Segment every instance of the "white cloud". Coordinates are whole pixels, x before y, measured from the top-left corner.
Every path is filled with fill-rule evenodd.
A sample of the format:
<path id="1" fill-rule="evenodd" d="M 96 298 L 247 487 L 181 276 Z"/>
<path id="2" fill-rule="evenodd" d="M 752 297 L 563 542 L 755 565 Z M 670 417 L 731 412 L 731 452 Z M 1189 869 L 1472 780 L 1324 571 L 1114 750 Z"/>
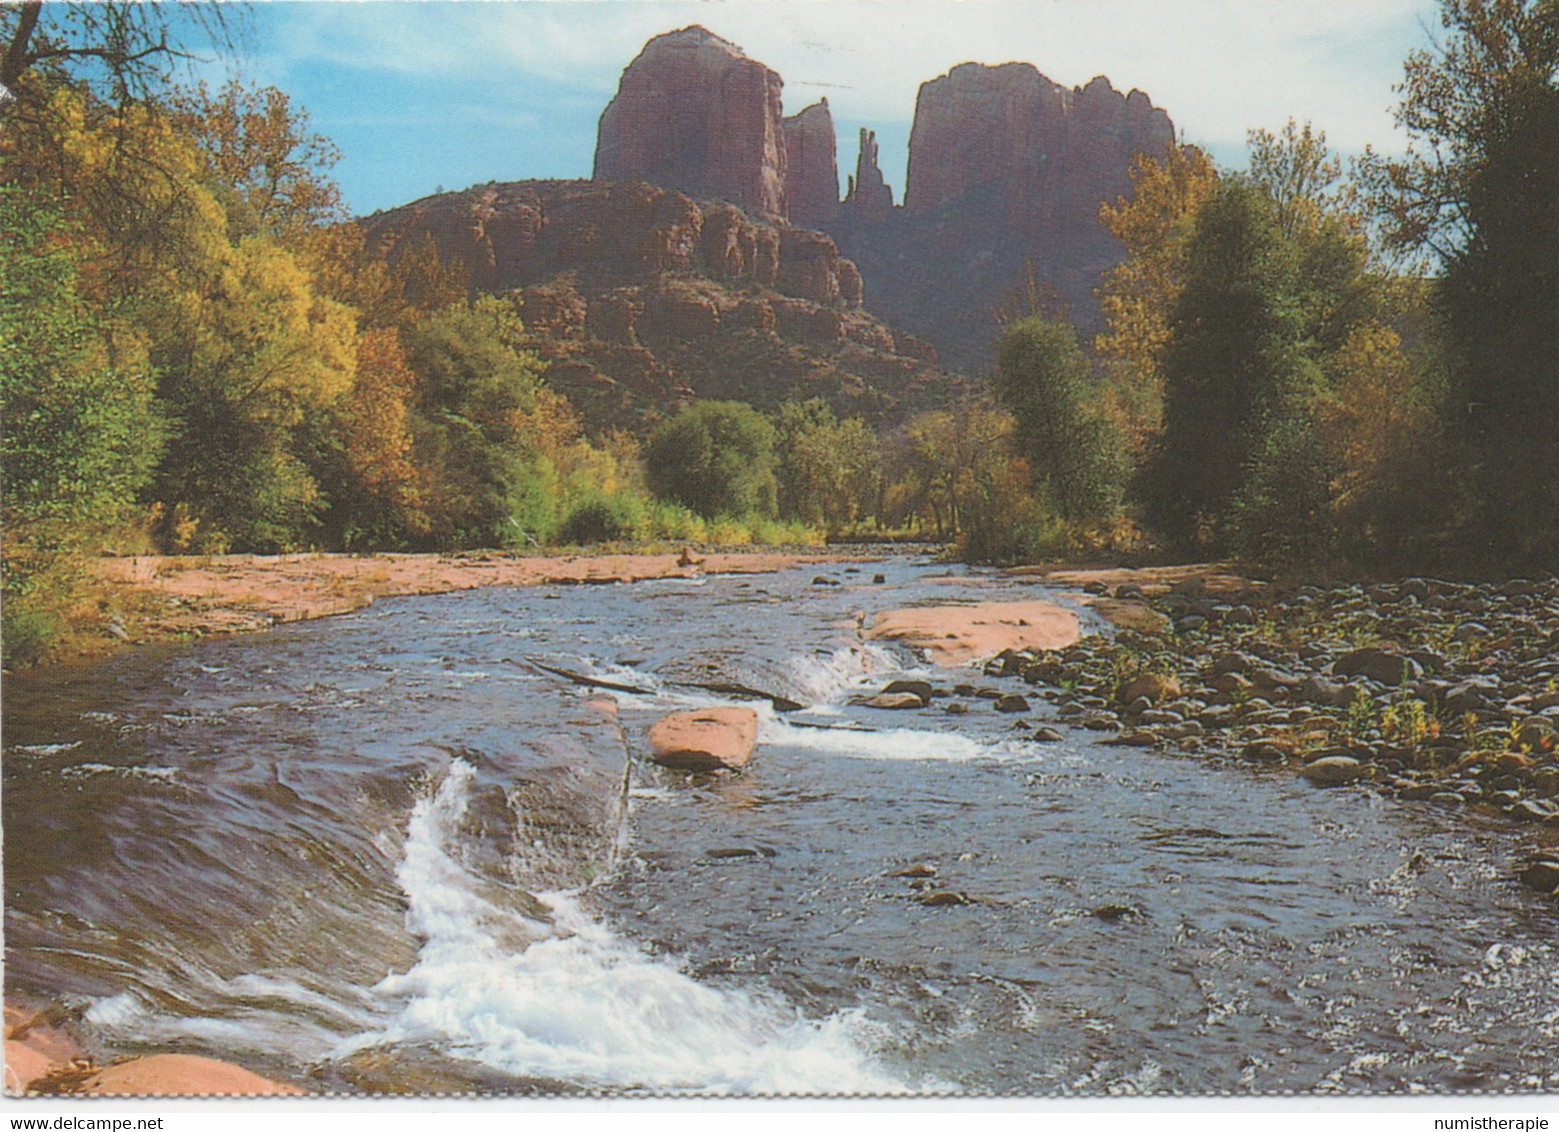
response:
<path id="1" fill-rule="evenodd" d="M 1390 115 L 1404 55 L 1425 41 L 1422 26 L 1434 22 L 1435 0 L 933 0 L 505 0 L 409 3 L 287 5 L 312 11 L 288 20 L 277 63 L 381 68 L 416 75 L 515 74 L 609 97 L 622 70 L 652 35 L 696 22 L 737 43 L 786 78 L 789 113 L 826 93 L 840 118 L 908 122 L 919 85 L 963 61 L 1027 61 L 1058 82 L 1072 86 L 1104 73 L 1121 89 L 1145 89 L 1191 140 L 1228 147 L 1239 143 L 1251 127 L 1279 128 L 1289 116 L 1312 120 L 1343 150 L 1397 146 Z"/>

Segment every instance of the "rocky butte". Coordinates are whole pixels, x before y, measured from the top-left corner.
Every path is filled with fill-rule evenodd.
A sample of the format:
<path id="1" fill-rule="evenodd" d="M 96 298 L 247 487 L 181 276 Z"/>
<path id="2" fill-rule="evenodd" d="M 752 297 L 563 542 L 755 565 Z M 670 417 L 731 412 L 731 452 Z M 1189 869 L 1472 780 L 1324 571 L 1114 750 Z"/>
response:
<path id="1" fill-rule="evenodd" d="M 1162 155 L 1175 139 L 1170 117 L 1139 90 L 1122 95 L 1102 76 L 1079 89 L 1062 88 L 1025 62 L 991 66 L 966 62 L 920 88 L 912 129 L 903 205 L 890 209 L 862 192 L 862 185 L 879 178 L 873 141 L 864 133 L 856 188 L 859 204 L 846 203 L 832 232 L 863 273 L 873 312 L 936 345 L 945 363 L 964 369 L 988 366 L 998 330 L 995 313 L 1024 291 L 1030 278 L 1062 300 L 1074 322 L 1086 328 L 1098 322 L 1094 292 L 1104 272 L 1123 257 L 1123 249 L 1098 221 L 1099 206 L 1129 192 L 1129 166 L 1135 154 Z"/>
<path id="2" fill-rule="evenodd" d="M 745 55 L 740 48 L 696 25 L 652 38 L 624 72 L 617 93 L 601 115 L 595 157 L 594 181 L 642 180 L 695 197 L 724 199 L 767 217 L 786 217 L 786 176 L 790 162 L 782 120 L 782 79 L 773 71 Z"/>
<path id="3" fill-rule="evenodd" d="M 1093 288 L 1124 251 L 1097 221 L 1099 206 L 1129 190 L 1128 169 L 1135 153 L 1162 154 L 1175 138 L 1170 118 L 1139 90 L 1122 95 L 1102 76 L 1075 90 L 1053 82 L 1028 63 L 963 64 L 922 86 L 917 99 L 903 204 L 897 207 L 877 161 L 875 136 L 862 129 L 856 170 L 843 203 L 838 201 L 836 144 L 827 100 L 783 118 L 780 77 L 719 37 L 696 25 L 655 37 L 625 71 L 617 94 L 601 117 L 596 153 L 595 180 L 639 179 L 694 195 L 719 197 L 757 213 L 828 232 L 862 271 L 866 308 L 937 347 L 944 361 L 972 369 L 989 364 L 997 329 L 995 313 L 1032 278 L 1052 289 L 1084 327 L 1098 321 Z"/>

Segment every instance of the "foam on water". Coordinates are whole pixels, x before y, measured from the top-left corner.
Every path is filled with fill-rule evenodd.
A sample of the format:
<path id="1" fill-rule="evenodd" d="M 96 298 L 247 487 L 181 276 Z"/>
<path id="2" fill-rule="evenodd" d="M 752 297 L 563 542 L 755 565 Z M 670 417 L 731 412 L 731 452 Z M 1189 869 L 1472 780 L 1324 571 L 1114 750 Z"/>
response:
<path id="1" fill-rule="evenodd" d="M 810 750 L 833 755 L 878 760 L 960 762 L 984 758 L 1011 758 L 1017 751 L 1009 745 L 983 743 L 962 734 L 898 728 L 871 731 L 848 728 L 812 728 L 791 726 L 778 717 L 760 714 L 760 739 L 762 743 Z M 1025 757 L 1034 757 L 1030 749 Z"/>
<path id="2" fill-rule="evenodd" d="M 828 704 L 840 699 L 845 691 L 865 680 L 887 673 L 903 675 L 904 671 L 897 657 L 886 649 L 873 645 L 856 643 L 828 652 L 790 658 L 787 664 L 799 689 L 805 692 L 810 704 Z"/>
<path id="3" fill-rule="evenodd" d="M 542 894 L 553 914 L 551 923 L 527 920 L 482 898 L 480 885 L 450 855 L 474 770 L 457 760 L 435 795 L 418 802 L 410 819 L 405 857 L 397 876 L 409 899 L 408 925 L 426 941 L 413 968 L 382 981 L 375 990 L 400 1008 L 390 1024 L 338 1047 L 337 1054 L 387 1042 L 431 1042 L 452 1053 L 516 1075 L 559 1079 L 596 1087 L 731 1093 L 906 1092 L 908 1087 L 873 1067 L 863 1046 L 873 1027 L 851 1013 L 812 1022 L 783 1004 L 700 984 L 666 962 L 654 960 L 588 917 L 574 897 L 560 893 Z"/>

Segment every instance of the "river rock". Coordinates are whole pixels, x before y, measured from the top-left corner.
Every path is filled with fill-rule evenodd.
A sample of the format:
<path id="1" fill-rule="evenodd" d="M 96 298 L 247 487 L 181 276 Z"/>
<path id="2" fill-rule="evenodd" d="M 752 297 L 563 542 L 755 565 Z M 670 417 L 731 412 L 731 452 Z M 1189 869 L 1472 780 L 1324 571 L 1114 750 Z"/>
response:
<path id="1" fill-rule="evenodd" d="M 158 1054 L 109 1066 L 85 1079 L 78 1088 L 83 1095 L 156 1096 L 219 1096 L 306 1095 L 306 1091 L 294 1085 L 269 1080 L 241 1067 L 210 1058 L 179 1054 Z"/>
<path id="2" fill-rule="evenodd" d="M 909 679 L 893 680 L 881 689 L 881 694 L 890 695 L 904 693 L 910 693 L 920 697 L 923 701 L 928 702 L 934 696 L 934 688 L 928 681 Z"/>
<path id="3" fill-rule="evenodd" d="M 1540 892 L 1552 894 L 1559 891 L 1559 861 L 1547 859 L 1539 859 L 1528 866 L 1520 875 L 1521 882 L 1528 887 Z"/>
<path id="4" fill-rule="evenodd" d="M 914 692 L 898 692 L 896 693 L 881 693 L 871 696 L 855 697 L 850 702 L 854 705 L 883 710 L 912 710 L 925 707 L 927 702 Z"/>
<path id="5" fill-rule="evenodd" d="M 1006 694 L 994 701 L 993 706 L 998 712 L 1017 713 L 1027 712 L 1032 710 L 1030 703 L 1024 696 L 1016 694 Z"/>
<path id="6" fill-rule="evenodd" d="M 1152 704 L 1158 704 L 1180 696 L 1183 690 L 1178 680 L 1174 677 L 1154 672 L 1144 672 L 1133 677 L 1122 684 L 1117 693 L 1117 699 L 1125 705 L 1140 698 L 1146 698 Z"/>
<path id="7" fill-rule="evenodd" d="M 1444 710 L 1454 715 L 1481 711 L 1489 707 L 1492 697 L 1497 690 L 1497 683 L 1482 679 L 1465 681 L 1446 690 L 1443 696 L 1442 705 Z"/>
<path id="8" fill-rule="evenodd" d="M 974 903 L 969 897 L 961 893 L 944 890 L 931 893 L 918 899 L 918 903 L 930 907 L 960 906 Z"/>
<path id="9" fill-rule="evenodd" d="M 1269 738 L 1263 738 L 1248 743 L 1241 751 L 1240 758 L 1245 761 L 1271 765 L 1285 764 L 1296 751 L 1292 743 Z"/>
<path id="10" fill-rule="evenodd" d="M 650 729 L 649 740 L 654 761 L 671 769 L 701 771 L 724 769 L 739 770 L 749 762 L 756 739 L 759 718 L 753 709 L 739 707 L 718 707 L 670 714 L 657 721 Z"/>
<path id="11" fill-rule="evenodd" d="M 1325 786 L 1338 785 L 1354 781 L 1363 774 L 1364 766 L 1355 758 L 1339 755 L 1330 755 L 1306 763 L 1298 773 L 1316 785 Z"/>
<path id="12" fill-rule="evenodd" d="M 1354 677 L 1358 676 L 1391 686 L 1396 686 L 1408 681 L 1420 679 L 1423 675 L 1423 669 L 1413 659 L 1398 652 L 1376 647 L 1367 647 L 1354 650 L 1338 658 L 1332 665 L 1332 675 L 1340 677 Z"/>

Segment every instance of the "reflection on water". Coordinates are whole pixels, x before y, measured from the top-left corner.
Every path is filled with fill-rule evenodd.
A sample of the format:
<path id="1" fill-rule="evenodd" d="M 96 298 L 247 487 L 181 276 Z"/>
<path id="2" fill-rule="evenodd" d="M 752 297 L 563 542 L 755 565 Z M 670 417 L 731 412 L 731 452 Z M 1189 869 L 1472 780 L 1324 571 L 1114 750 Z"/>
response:
<path id="1" fill-rule="evenodd" d="M 346 617 L 7 682 L 4 775 L 8 987 L 82 1002 L 91 1023 L 122 1048 L 182 1048 L 227 1055 L 317 1087 L 379 1089 L 799 1091 L 969 1090 L 1008 1093 L 1541 1090 L 1559 1087 L 1557 911 L 1511 884 L 1514 847 L 1471 817 L 1384 803 L 1363 790 L 1316 791 L 1297 779 L 1087 741 L 1033 744 L 981 701 L 963 717 L 849 707 L 850 694 L 917 667 L 913 657 L 857 642 L 848 627 L 890 601 L 1032 595 L 1034 587 L 901 561 L 882 565 L 892 585 L 810 586 L 802 576 L 629 586 L 502 590 L 390 601 Z M 715 700 L 702 684 L 743 685 L 810 705 L 785 714 L 760 701 L 760 750 L 741 778 L 688 780 L 627 759 L 660 711 Z M 604 715 L 587 691 L 526 662 L 541 655 L 642 688 Z"/>

